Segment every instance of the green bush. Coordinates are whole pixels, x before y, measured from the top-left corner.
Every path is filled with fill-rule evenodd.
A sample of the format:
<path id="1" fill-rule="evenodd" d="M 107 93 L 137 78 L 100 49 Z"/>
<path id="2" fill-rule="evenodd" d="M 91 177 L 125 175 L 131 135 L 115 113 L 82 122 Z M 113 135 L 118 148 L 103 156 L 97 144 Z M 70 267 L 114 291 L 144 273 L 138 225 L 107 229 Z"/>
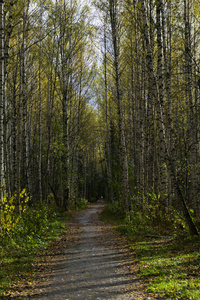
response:
<path id="1" fill-rule="evenodd" d="M 113 223 L 117 224 L 123 222 L 123 219 L 124 221 L 126 215 L 122 205 L 121 202 L 117 201 L 115 201 L 112 203 L 107 204 L 102 213 L 101 214 L 101 219 L 104 221 Z"/>
<path id="2" fill-rule="evenodd" d="M 12 226 L 12 230 L 7 230 L 6 234 L 0 236 L 0 259 L 3 263 L 1 264 L 0 275 L 1 286 L 0 289 L 0 298 L 9 288 L 11 283 L 18 282 L 20 274 L 27 277 L 34 269 L 35 254 L 44 249 L 62 233 L 65 226 L 55 212 L 54 206 L 49 206 L 45 205 L 39 205 L 27 207 L 20 216 L 18 213 L 17 222 L 11 222 L 16 226 Z M 67 219 L 68 215 L 65 215 L 65 220 Z"/>
<path id="3" fill-rule="evenodd" d="M 141 212 L 137 211 L 131 211 L 130 214 L 130 219 L 126 218 L 124 224 L 126 226 L 128 235 L 141 235 L 146 234 L 151 232 L 151 228 L 149 220 Z"/>
<path id="4" fill-rule="evenodd" d="M 88 205 L 88 200 L 87 200 L 83 198 L 78 198 L 76 205 L 76 208 L 79 209 L 85 209 Z"/>
<path id="5" fill-rule="evenodd" d="M 53 225 L 53 220 L 55 219 L 56 215 L 52 210 L 52 209 L 45 205 L 38 205 L 40 206 L 33 207 L 29 207 L 24 214 L 20 217 L 13 233 L 13 237 L 16 238 L 29 238 L 32 236 L 38 236 L 38 237 L 44 234 L 50 230 Z"/>
<path id="6" fill-rule="evenodd" d="M 18 196 L 16 192 L 11 196 L 13 197 L 9 197 L 7 193 L 4 193 L 3 200 L 1 205 L 0 216 L 0 238 L 3 239 L 13 234 L 20 218 L 20 216 L 25 215 L 23 214 L 27 211 L 29 198 L 27 194 L 25 189 L 23 189 Z M 20 202 L 19 204 L 19 200 L 20 198 Z"/>
<path id="7" fill-rule="evenodd" d="M 130 214 L 130 221 L 126 219 L 126 223 L 130 228 L 130 232 L 132 229 L 133 234 L 139 232 L 143 233 L 147 233 L 159 235 L 159 234 L 164 235 L 169 235 L 179 233 L 186 230 L 186 225 L 182 215 L 172 206 L 167 208 L 164 204 L 165 202 L 160 194 L 150 193 L 145 194 L 147 195 L 142 195 L 142 202 L 141 200 L 141 195 L 139 200 L 135 195 L 132 200 L 132 210 Z"/>

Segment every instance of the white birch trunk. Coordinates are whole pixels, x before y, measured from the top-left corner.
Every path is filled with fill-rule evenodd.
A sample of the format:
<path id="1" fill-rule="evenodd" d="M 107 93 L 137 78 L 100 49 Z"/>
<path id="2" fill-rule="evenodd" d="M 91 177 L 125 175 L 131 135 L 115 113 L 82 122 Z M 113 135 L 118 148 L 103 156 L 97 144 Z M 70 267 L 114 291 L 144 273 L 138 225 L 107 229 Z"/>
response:
<path id="1" fill-rule="evenodd" d="M 157 70 L 158 84 L 159 102 L 157 106 L 158 113 L 158 120 L 160 116 L 159 110 L 162 110 L 162 115 L 164 111 L 164 92 L 163 71 L 163 54 L 162 39 L 161 32 L 162 34 L 161 25 L 161 16 L 162 0 L 157 0 L 156 6 L 157 26 L 157 39 L 158 51 Z M 166 202 L 167 190 L 167 173 L 165 161 L 165 150 L 163 146 L 162 145 L 162 140 L 160 140 L 160 163 L 160 187 L 161 195 L 165 202 Z M 163 204 L 166 206 L 167 202 Z M 160 127 L 158 130 L 160 131 Z M 164 115 L 163 118 L 164 120 Z M 159 120 L 157 121 L 160 122 Z"/>
<path id="2" fill-rule="evenodd" d="M 177 193 L 179 203 L 181 203 L 182 207 L 182 211 L 189 228 L 190 234 L 193 235 L 199 235 L 188 210 L 184 197 L 180 188 L 179 183 L 177 179 L 176 162 L 171 155 L 167 146 L 165 139 L 165 130 L 162 111 L 162 106 L 160 105 L 159 96 L 157 88 L 156 76 L 155 75 L 153 63 L 153 56 L 149 40 L 149 33 L 145 7 L 144 0 L 140 0 L 143 15 L 144 31 L 144 36 L 146 41 L 147 53 L 148 65 L 150 69 L 149 70 L 150 79 L 152 83 L 152 88 L 153 94 L 159 106 L 159 113 L 158 124 L 159 132 L 160 146 L 165 156 L 166 163 L 169 169 L 170 173 L 173 178 L 174 182 L 174 186 Z"/>
<path id="3" fill-rule="evenodd" d="M 108 116 L 109 118 L 108 111 L 108 94 L 107 75 L 107 41 L 106 30 L 107 16 L 106 18 L 104 28 L 104 49 L 105 53 L 104 54 L 104 74 L 105 92 L 106 111 L 106 136 L 107 140 L 106 143 L 107 161 L 107 167 L 108 185 L 108 192 L 109 200 L 112 204 L 113 200 L 113 192 L 112 177 L 111 160 L 110 141 L 110 136 L 109 121 Z"/>
<path id="4" fill-rule="evenodd" d="M 114 63 L 113 61 L 114 66 L 116 95 L 118 114 L 119 133 L 120 145 L 120 156 L 121 166 L 122 188 L 122 199 L 124 208 L 129 218 L 129 199 L 128 201 L 129 193 L 129 189 L 128 166 L 127 155 L 125 139 L 124 125 L 122 105 L 122 98 L 120 84 L 119 56 L 120 54 L 119 35 L 118 26 L 119 28 L 118 17 L 118 4 L 116 0 L 109 0 L 110 10 L 110 17 L 112 32 L 112 39 L 114 54 Z"/>
<path id="5" fill-rule="evenodd" d="M 2 188 L 4 180 L 3 155 L 4 155 L 3 150 L 3 122 L 4 116 L 3 116 L 4 96 L 4 88 L 5 84 L 4 77 L 4 1 L 2 0 L 0 2 L 0 49 L 0 189 L 1 193 L 0 198 L 2 204 L 3 198 L 3 192 Z"/>
<path id="6" fill-rule="evenodd" d="M 185 34 L 185 63 L 186 97 L 186 101 L 189 108 L 188 113 L 188 122 L 189 126 L 188 131 L 188 142 L 190 145 L 190 155 L 189 162 L 191 170 L 189 176 L 190 180 L 189 189 L 190 202 L 191 200 L 194 204 L 197 194 L 198 187 L 197 184 L 197 179 L 196 156 L 196 128 L 194 108 L 193 97 L 192 86 L 193 88 L 192 67 L 192 61 L 193 57 L 191 47 L 191 33 L 190 10 L 190 0 L 184 0 L 184 12 Z"/>
<path id="7" fill-rule="evenodd" d="M 41 63 L 42 47 L 41 41 L 42 37 L 41 31 L 42 29 L 42 6 L 40 9 L 41 13 L 40 11 L 40 35 L 39 54 L 39 88 L 38 86 L 39 90 L 39 152 L 38 167 L 38 171 L 39 189 L 39 200 L 41 204 L 43 199 L 42 190 L 42 104 L 41 85 L 41 67 L 42 61 Z M 41 2 L 40 5 L 41 7 Z"/>

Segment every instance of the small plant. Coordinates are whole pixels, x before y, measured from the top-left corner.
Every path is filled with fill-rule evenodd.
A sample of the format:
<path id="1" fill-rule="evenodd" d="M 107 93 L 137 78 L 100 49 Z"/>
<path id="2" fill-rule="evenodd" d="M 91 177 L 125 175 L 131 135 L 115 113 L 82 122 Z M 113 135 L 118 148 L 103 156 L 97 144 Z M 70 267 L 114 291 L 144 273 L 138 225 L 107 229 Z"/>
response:
<path id="1" fill-rule="evenodd" d="M 127 228 L 127 234 L 130 235 L 142 235 L 151 232 L 150 224 L 149 219 L 144 216 L 140 211 L 132 210 L 130 214 L 130 219 L 125 218 L 125 225 Z"/>
<path id="2" fill-rule="evenodd" d="M 107 204 L 102 213 L 101 214 L 101 219 L 106 222 L 110 222 L 114 224 L 118 224 L 123 222 L 125 218 L 126 214 L 125 213 L 122 205 L 121 202 L 117 201 L 115 201 L 112 203 Z"/>
<path id="3" fill-rule="evenodd" d="M 79 209 L 85 209 L 88 205 L 88 200 L 87 200 L 83 198 L 79 198 L 77 199 L 76 208 Z"/>
<path id="4" fill-rule="evenodd" d="M 3 212 L 5 216 L 9 215 L 11 219 L 10 223 L 6 226 L 7 234 L 5 230 L 1 233 L 0 242 L 0 262 L 1 260 L 0 277 L 1 282 L 0 289 L 0 296 L 3 296 L 9 288 L 11 283 L 17 282 L 20 278 L 20 276 L 24 277 L 29 276 L 33 270 L 34 266 L 35 255 L 42 249 L 44 249 L 63 232 L 65 225 L 60 221 L 55 212 L 55 207 L 53 206 L 42 205 L 28 206 L 28 198 L 23 190 L 21 196 L 21 214 L 17 213 L 14 208 L 9 208 L 12 204 L 9 200 L 9 207 L 6 207 L 8 200 L 4 200 L 5 207 Z"/>
<path id="5" fill-rule="evenodd" d="M 132 245 L 129 247 L 134 251 L 139 269 L 140 276 L 145 280 L 148 285 L 147 290 L 153 293 L 163 294 L 166 299 L 200 299 L 200 282 L 199 275 L 200 269 L 199 264 L 200 260 L 199 253 L 199 237 L 193 238 L 189 237 L 187 238 L 169 239 L 140 238 L 136 238 Z"/>
<path id="6" fill-rule="evenodd" d="M 21 215 L 22 215 L 27 211 L 29 198 L 26 192 L 24 188 L 20 193 L 18 197 L 16 191 L 13 196 L 9 198 L 7 193 L 4 194 L 3 201 L 1 209 L 0 218 L 0 226 L 1 230 L 0 233 L 0 237 L 2 238 L 8 234 L 12 234 L 14 231 L 16 227 Z M 17 198 L 19 198 L 18 204 L 17 202 Z"/>

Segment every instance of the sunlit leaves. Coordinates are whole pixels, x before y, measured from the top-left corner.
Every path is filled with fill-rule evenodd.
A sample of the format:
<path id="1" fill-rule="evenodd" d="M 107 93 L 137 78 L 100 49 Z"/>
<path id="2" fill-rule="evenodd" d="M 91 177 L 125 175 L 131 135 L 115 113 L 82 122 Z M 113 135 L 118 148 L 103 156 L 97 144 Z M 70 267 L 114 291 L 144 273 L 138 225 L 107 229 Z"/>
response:
<path id="1" fill-rule="evenodd" d="M 1 227 L 0 236 L 2 236 L 3 237 L 7 232 L 14 231 L 17 224 L 20 216 L 19 215 L 23 214 L 26 212 L 29 199 L 29 197 L 28 197 L 25 189 L 23 189 L 18 196 L 16 192 L 15 192 L 13 196 L 9 198 L 7 193 L 6 192 L 3 198 L 3 200 L 2 207 L 0 215 L 0 229 Z"/>

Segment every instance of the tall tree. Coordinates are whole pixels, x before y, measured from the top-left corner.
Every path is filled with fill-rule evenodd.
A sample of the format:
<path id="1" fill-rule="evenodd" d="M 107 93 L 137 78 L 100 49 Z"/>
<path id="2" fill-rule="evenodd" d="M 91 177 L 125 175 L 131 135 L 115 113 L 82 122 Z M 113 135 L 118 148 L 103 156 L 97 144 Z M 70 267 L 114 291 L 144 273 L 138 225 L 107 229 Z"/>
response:
<path id="1" fill-rule="evenodd" d="M 146 10 L 145 5 L 143 0 L 141 0 L 141 5 L 143 14 L 144 30 L 144 34 L 146 41 L 148 55 L 149 65 L 149 70 L 152 82 L 153 95 L 155 98 L 157 102 L 158 108 L 158 122 L 159 130 L 160 146 L 160 150 L 162 154 L 162 157 L 165 157 L 165 160 L 168 165 L 170 169 L 171 175 L 174 179 L 175 188 L 177 192 L 178 198 L 182 206 L 185 219 L 189 227 L 191 235 L 198 235 L 197 229 L 196 228 L 193 222 L 188 209 L 182 192 L 179 183 L 177 179 L 177 174 L 175 161 L 172 158 L 168 148 L 167 149 L 167 144 L 165 138 L 165 130 L 164 126 L 163 113 L 162 104 L 160 101 L 159 95 L 157 89 L 157 84 L 153 66 L 153 58 L 152 51 L 150 46 L 149 37 L 148 27 L 146 15 Z"/>
<path id="2" fill-rule="evenodd" d="M 4 1 L 0 1 L 0 180 L 1 200 L 2 203 L 3 199 L 3 191 L 4 173 L 3 154 L 3 148 L 4 150 L 3 143 L 3 133 L 4 135 L 3 129 L 4 115 L 3 117 L 4 108 L 3 110 L 4 104 L 4 89 L 5 85 L 4 76 Z"/>
<path id="3" fill-rule="evenodd" d="M 115 79 L 115 95 L 117 103 L 118 113 L 119 134 L 120 150 L 121 175 L 122 179 L 122 185 L 123 189 L 122 198 L 123 203 L 127 216 L 129 213 L 129 190 L 128 167 L 127 154 L 126 145 L 124 127 L 124 121 L 122 103 L 122 96 L 120 68 L 120 41 L 121 37 L 120 26 L 120 14 L 121 6 L 120 8 L 121 3 L 117 0 L 109 0 L 109 10 L 111 30 L 112 35 L 113 57 L 114 81 Z"/>

